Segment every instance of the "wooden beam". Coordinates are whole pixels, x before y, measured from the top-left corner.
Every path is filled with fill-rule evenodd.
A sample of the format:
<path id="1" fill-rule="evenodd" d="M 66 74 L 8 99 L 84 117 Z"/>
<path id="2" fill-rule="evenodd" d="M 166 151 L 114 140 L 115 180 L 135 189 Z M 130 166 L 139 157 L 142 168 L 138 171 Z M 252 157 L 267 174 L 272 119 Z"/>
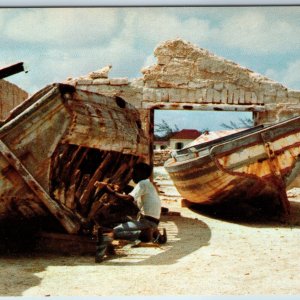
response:
<path id="1" fill-rule="evenodd" d="M 0 69 L 0 79 L 2 79 L 9 76 L 13 75 L 20 72 L 24 71 L 24 69 L 23 62 L 20 62 L 18 63 L 1 68 Z"/>

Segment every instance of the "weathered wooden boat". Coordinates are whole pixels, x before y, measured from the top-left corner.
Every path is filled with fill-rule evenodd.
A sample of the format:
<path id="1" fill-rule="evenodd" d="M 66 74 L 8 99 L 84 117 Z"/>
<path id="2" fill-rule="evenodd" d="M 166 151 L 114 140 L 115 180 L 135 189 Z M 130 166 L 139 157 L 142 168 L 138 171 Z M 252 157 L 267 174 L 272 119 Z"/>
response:
<path id="1" fill-rule="evenodd" d="M 106 209 L 109 199 L 102 186 L 96 183 L 100 181 L 116 184 L 123 188 L 131 178 L 131 167 L 147 155 L 148 144 L 142 129 L 139 113 L 134 107 L 118 97 L 109 97 L 77 89 L 73 86 L 64 84 L 52 84 L 38 92 L 13 110 L 9 118 L 5 120 L 0 129 L 0 227 L 14 226 L 17 222 L 21 227 L 34 220 L 39 220 L 35 224 L 52 228 L 60 228 L 69 234 L 78 234 L 83 232 L 88 224 L 94 224 L 108 217 L 112 221 L 119 211 L 110 206 Z"/>
<path id="2" fill-rule="evenodd" d="M 211 141 L 202 144 L 194 145 L 172 153 L 172 157 L 164 165 L 180 194 L 191 203 L 201 204 L 205 206 L 224 203 L 234 204 L 240 202 L 254 204 L 266 209 L 270 203 L 278 208 L 273 211 L 279 211 L 281 216 L 289 216 L 290 206 L 287 198 L 286 189 L 298 175 L 300 168 L 300 116 L 272 125 L 261 125 Z"/>

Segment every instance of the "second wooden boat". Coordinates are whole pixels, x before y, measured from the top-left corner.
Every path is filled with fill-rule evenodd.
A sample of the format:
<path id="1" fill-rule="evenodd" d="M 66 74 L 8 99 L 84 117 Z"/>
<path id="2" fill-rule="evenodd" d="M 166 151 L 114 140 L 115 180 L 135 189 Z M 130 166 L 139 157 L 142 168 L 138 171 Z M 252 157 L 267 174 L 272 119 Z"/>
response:
<path id="1" fill-rule="evenodd" d="M 165 163 L 165 167 L 182 197 L 193 203 L 208 205 L 224 203 L 238 203 L 242 202 L 255 204 L 263 208 L 272 200 L 273 205 L 278 207 L 273 211 L 278 211 L 285 217 L 289 215 L 290 206 L 285 189 L 296 179 L 300 169 L 300 116 L 269 126 L 262 125 L 211 141 L 193 146 L 174 152 L 169 160 Z"/>

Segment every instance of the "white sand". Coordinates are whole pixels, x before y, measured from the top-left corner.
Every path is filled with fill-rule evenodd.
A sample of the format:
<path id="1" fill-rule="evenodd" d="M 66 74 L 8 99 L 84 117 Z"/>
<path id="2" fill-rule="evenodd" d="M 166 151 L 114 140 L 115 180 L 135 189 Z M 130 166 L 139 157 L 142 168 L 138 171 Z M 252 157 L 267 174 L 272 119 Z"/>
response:
<path id="1" fill-rule="evenodd" d="M 118 251 L 118 255 L 99 264 L 94 264 L 94 257 L 62 257 L 58 256 L 12 257 L 0 257 L 0 296 L 81 296 L 152 295 L 295 295 L 300 293 L 300 263 L 299 256 L 300 234 L 300 191 L 296 189 L 289 193 L 292 209 L 292 214 L 289 224 L 271 223 L 265 222 L 243 224 L 219 220 L 198 214 L 188 209 L 180 207 L 180 199 L 166 178 L 161 177 L 160 182 L 168 192 L 162 197 L 165 205 L 172 211 L 180 212 L 182 216 L 163 216 L 160 226 L 167 227 L 169 242 L 159 248 L 140 247 L 133 248 L 129 245 Z"/>

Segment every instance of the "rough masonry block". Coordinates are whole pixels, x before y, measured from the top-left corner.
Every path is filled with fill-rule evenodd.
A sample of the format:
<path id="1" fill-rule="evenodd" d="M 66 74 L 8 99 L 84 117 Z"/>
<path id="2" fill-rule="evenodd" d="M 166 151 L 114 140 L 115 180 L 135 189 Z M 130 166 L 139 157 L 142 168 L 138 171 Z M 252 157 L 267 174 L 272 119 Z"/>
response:
<path id="1" fill-rule="evenodd" d="M 227 103 L 228 97 L 228 90 L 227 89 L 223 89 L 221 95 L 221 103 L 225 103 L 223 104 Z"/>
<path id="2" fill-rule="evenodd" d="M 157 81 L 155 80 L 147 80 L 145 83 L 145 87 L 150 88 L 157 88 L 159 86 Z M 162 85 L 161 87 L 163 87 Z"/>
<path id="3" fill-rule="evenodd" d="M 93 83 L 93 80 L 91 79 L 79 79 L 75 82 L 77 82 L 77 85 L 89 85 Z"/>
<path id="4" fill-rule="evenodd" d="M 200 88 L 201 88 L 201 84 L 191 81 L 189 82 L 188 83 L 188 87 L 193 89 Z"/>
<path id="5" fill-rule="evenodd" d="M 117 85 L 115 86 L 124 85 L 128 85 L 128 78 L 126 77 L 124 78 L 111 78 L 110 81 L 110 85 Z"/>
<path id="6" fill-rule="evenodd" d="M 276 95 L 278 99 L 279 98 L 286 98 L 287 96 L 287 91 L 283 90 L 278 90 Z"/>
<path id="7" fill-rule="evenodd" d="M 203 102 L 207 102 L 207 89 L 201 89 Z"/>
<path id="8" fill-rule="evenodd" d="M 276 99 L 276 103 L 287 103 L 287 99 L 289 98 L 285 97 L 278 97 L 277 95 Z"/>
<path id="9" fill-rule="evenodd" d="M 187 101 L 188 102 L 192 102 L 190 103 L 196 102 L 196 90 L 188 90 Z"/>
<path id="10" fill-rule="evenodd" d="M 257 104 L 257 97 L 256 93 L 252 92 L 251 95 L 251 103 L 253 104 Z"/>
<path id="11" fill-rule="evenodd" d="M 251 104 L 252 102 L 252 92 L 246 91 L 245 94 L 245 103 L 247 104 Z"/>
<path id="12" fill-rule="evenodd" d="M 144 88 L 143 91 L 143 101 L 151 101 L 151 89 L 147 88 Z"/>
<path id="13" fill-rule="evenodd" d="M 187 102 L 188 100 L 187 101 L 188 95 L 188 90 L 186 89 L 181 89 L 180 91 L 180 95 L 182 102 Z"/>
<path id="14" fill-rule="evenodd" d="M 270 83 L 263 83 L 262 82 L 261 87 L 265 95 L 272 96 L 276 96 L 278 87 L 277 85 L 274 85 Z"/>
<path id="15" fill-rule="evenodd" d="M 300 103 L 300 99 L 295 97 L 288 97 L 287 102 L 293 104 L 299 104 Z"/>
<path id="16" fill-rule="evenodd" d="M 171 60 L 171 56 L 158 56 L 157 59 L 157 63 L 160 65 L 164 65 L 168 64 Z"/>
<path id="17" fill-rule="evenodd" d="M 96 85 L 108 85 L 110 83 L 110 79 L 106 78 L 97 78 L 99 79 L 94 79 L 92 83 Z"/>
<path id="18" fill-rule="evenodd" d="M 233 91 L 233 102 L 234 104 L 238 104 L 239 102 L 240 95 L 240 91 L 236 89 L 236 90 Z"/>
<path id="19" fill-rule="evenodd" d="M 257 97 L 257 103 L 260 104 L 264 104 L 264 96 L 263 92 L 258 92 Z"/>
<path id="20" fill-rule="evenodd" d="M 297 98 L 300 100 L 300 91 L 294 90 L 289 90 L 288 93 L 288 97 Z"/>
<path id="21" fill-rule="evenodd" d="M 203 93 L 201 89 L 197 89 L 195 92 L 195 102 L 201 103 L 204 102 L 203 95 Z"/>
<path id="22" fill-rule="evenodd" d="M 264 98 L 264 102 L 265 104 L 269 104 L 276 103 L 276 97 L 274 96 L 265 95 Z"/>
<path id="23" fill-rule="evenodd" d="M 234 93 L 232 92 L 235 90 L 231 89 L 228 89 L 228 96 L 227 103 L 229 104 L 233 104 L 233 97 Z"/>
<path id="24" fill-rule="evenodd" d="M 244 104 L 245 102 L 245 92 L 242 88 L 240 91 L 239 100 L 239 104 Z"/>
<path id="25" fill-rule="evenodd" d="M 169 92 L 169 101 L 172 102 L 181 102 L 181 98 L 180 96 L 181 90 L 179 89 L 170 89 Z"/>
<path id="26" fill-rule="evenodd" d="M 213 103 L 221 103 L 221 93 L 216 90 L 214 90 L 213 99 Z"/>
<path id="27" fill-rule="evenodd" d="M 214 89 L 218 91 L 221 91 L 223 89 L 224 85 L 222 82 L 220 83 L 215 83 L 214 85 Z"/>
<path id="28" fill-rule="evenodd" d="M 212 103 L 214 94 L 214 90 L 212 89 L 207 89 L 206 100 L 207 103 Z"/>

